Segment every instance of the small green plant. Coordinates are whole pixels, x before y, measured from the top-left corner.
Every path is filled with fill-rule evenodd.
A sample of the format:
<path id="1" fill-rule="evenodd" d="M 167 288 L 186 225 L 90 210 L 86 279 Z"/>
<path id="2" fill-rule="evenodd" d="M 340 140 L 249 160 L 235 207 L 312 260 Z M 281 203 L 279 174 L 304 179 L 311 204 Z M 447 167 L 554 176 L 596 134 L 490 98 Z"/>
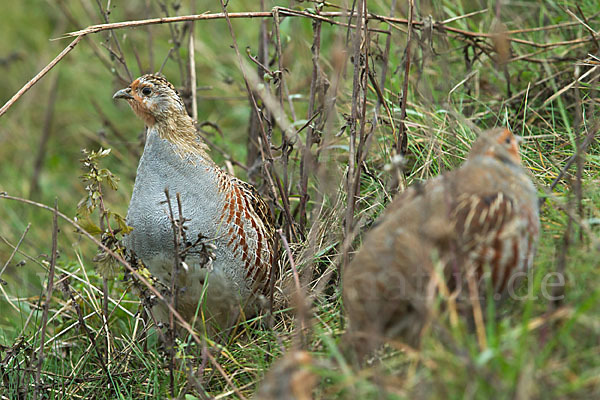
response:
<path id="1" fill-rule="evenodd" d="M 100 166 L 101 160 L 109 155 L 112 149 L 100 149 L 96 151 L 81 150 L 86 157 L 80 160 L 82 166 L 86 171 L 80 178 L 85 185 L 87 195 L 79 201 L 77 208 L 77 217 L 79 225 L 89 233 L 93 235 L 100 235 L 102 243 L 108 248 L 120 255 L 124 256 L 124 249 L 120 244 L 120 238 L 132 230 L 127 225 L 124 218 L 119 213 L 113 212 L 105 206 L 103 191 L 103 184 L 107 185 L 113 190 L 118 190 L 119 178 L 108 169 Z M 94 259 L 99 273 L 106 278 L 115 276 L 117 264 L 113 258 L 105 250 L 101 250 Z M 91 217 L 97 209 L 99 216 L 99 224 L 94 223 Z"/>

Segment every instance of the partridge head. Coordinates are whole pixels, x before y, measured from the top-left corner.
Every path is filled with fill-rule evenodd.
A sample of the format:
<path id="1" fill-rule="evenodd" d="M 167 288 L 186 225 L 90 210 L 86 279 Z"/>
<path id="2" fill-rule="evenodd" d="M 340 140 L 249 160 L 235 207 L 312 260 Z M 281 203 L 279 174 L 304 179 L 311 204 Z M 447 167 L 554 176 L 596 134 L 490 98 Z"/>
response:
<path id="1" fill-rule="evenodd" d="M 183 114 L 187 115 L 184 105 L 178 93 L 173 85 L 165 79 L 156 75 L 147 74 L 142 76 L 134 81 L 127 87 L 116 92 L 113 97 L 115 99 L 123 99 L 127 101 L 137 116 L 149 127 L 153 126 L 157 123 L 163 123 L 171 119 L 176 115 Z"/>

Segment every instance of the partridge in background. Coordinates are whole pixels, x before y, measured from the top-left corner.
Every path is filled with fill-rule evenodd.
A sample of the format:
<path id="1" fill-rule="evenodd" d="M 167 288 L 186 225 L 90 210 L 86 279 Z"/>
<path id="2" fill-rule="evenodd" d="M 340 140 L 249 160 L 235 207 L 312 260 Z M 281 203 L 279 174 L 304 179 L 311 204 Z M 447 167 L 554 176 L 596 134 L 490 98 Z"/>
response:
<path id="1" fill-rule="evenodd" d="M 504 294 L 515 285 L 515 278 L 530 268 L 533 261 L 540 225 L 536 190 L 527 172 L 522 166 L 516 137 L 509 130 L 501 128 L 484 132 L 474 143 L 466 161 L 460 168 L 437 177 L 423 184 L 414 185 L 401 194 L 388 206 L 378 224 L 365 237 L 362 247 L 344 272 L 343 297 L 349 320 L 349 329 L 346 337 L 362 358 L 386 339 L 398 339 L 415 347 L 419 342 L 421 330 L 426 322 L 435 285 L 431 277 L 436 266 L 442 265 L 442 277 L 450 290 L 463 295 L 470 293 L 465 278 L 469 274 L 475 277 L 480 295 L 485 292 L 484 271 L 490 270 L 491 285 L 496 295 Z"/>
<path id="2" fill-rule="evenodd" d="M 313 392 L 317 383 L 317 377 L 311 369 L 315 363 L 310 354 L 304 351 L 293 350 L 286 354 L 280 359 L 274 362 L 265 376 L 254 398 L 257 400 L 313 400 Z"/>
<path id="3" fill-rule="evenodd" d="M 139 164 L 127 216 L 127 224 L 134 229 L 124 239 L 125 246 L 141 259 L 151 273 L 169 288 L 175 257 L 175 250 L 173 228 L 165 193 L 168 188 L 174 218 L 179 218 L 180 210 L 185 220 L 187 246 L 201 236 L 214 247 L 213 258 L 208 263 L 205 255 L 190 249 L 186 251 L 185 262 L 178 275 L 177 311 L 190 323 L 204 315 L 209 324 L 219 331 L 231 327 L 237 320 L 242 310 L 246 317 L 256 313 L 258 296 L 269 295 L 272 264 L 275 256 L 274 241 L 274 230 L 269 209 L 252 186 L 226 173 L 215 164 L 207 153 L 207 146 L 197 134 L 193 120 L 187 113 L 182 100 L 172 84 L 157 75 L 144 75 L 132 82 L 130 86 L 115 93 L 114 99 L 125 99 L 147 128 L 145 148 Z M 160 322 L 169 321 L 165 305 L 156 305 L 154 312 Z M 181 211 L 175 198 L 178 192 L 181 200 Z M 197 307 L 202 297 L 203 308 Z"/>

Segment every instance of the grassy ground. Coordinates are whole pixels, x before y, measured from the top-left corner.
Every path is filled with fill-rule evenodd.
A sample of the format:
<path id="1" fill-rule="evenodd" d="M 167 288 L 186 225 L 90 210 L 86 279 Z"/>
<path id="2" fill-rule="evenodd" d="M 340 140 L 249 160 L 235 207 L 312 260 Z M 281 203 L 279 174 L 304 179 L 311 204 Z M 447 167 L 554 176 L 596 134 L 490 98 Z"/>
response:
<path id="1" fill-rule="evenodd" d="M 256 89 L 264 101 L 266 91 L 276 96 L 282 76 L 291 101 L 283 100 L 283 112 L 291 127 L 287 170 L 281 125 L 271 124 L 275 174 L 285 183 L 286 200 L 264 183 L 265 170 L 247 174 L 247 137 L 253 133 L 248 122 L 252 109 L 225 19 L 195 22 L 195 55 L 199 122 L 212 145 L 215 161 L 245 179 L 252 179 L 271 204 L 292 248 L 280 255 L 285 274 L 279 283 L 273 329 L 265 329 L 266 315 L 248 321 L 228 343 L 205 342 L 202 346 L 182 337 L 171 352 L 159 343 L 156 329 L 146 322 L 134 284 L 120 268 L 114 278 L 103 279 L 92 262 L 97 246 L 63 220 L 58 220 L 56 274 L 46 322 L 43 311 L 52 261 L 53 212 L 14 200 L 0 199 L 0 398 L 33 398 L 39 388 L 38 398 L 250 398 L 275 358 L 292 349 L 306 349 L 313 359 L 308 372 L 317 377 L 314 398 L 384 399 L 417 398 L 600 398 L 600 210 L 600 145 L 592 139 L 600 127 L 597 111 L 598 44 L 589 34 L 600 29 L 597 0 L 496 2 L 494 1 L 415 1 L 414 21 L 426 21 L 413 29 L 407 97 L 402 96 L 405 73 L 406 24 L 399 21 L 388 24 L 371 19 L 368 28 L 391 31 L 390 50 L 386 52 L 386 35 L 374 30 L 356 54 L 353 30 L 323 22 L 319 37 L 310 18 L 280 17 L 281 57 L 272 19 L 266 20 L 268 53 L 263 63 L 272 71 L 283 70 L 283 75 L 267 76 Z M 461 320 L 455 323 L 441 306 L 431 330 L 424 333 L 422 348 L 413 351 L 393 342 L 361 370 L 346 359 L 339 340 L 346 327 L 341 301 L 338 268 L 344 263 L 344 241 L 354 249 L 398 187 L 429 178 L 460 165 L 479 129 L 507 124 L 524 139 L 522 157 L 545 201 L 541 212 L 542 232 L 534 269 L 518 300 L 504 302 L 499 309 L 486 309 L 486 345 L 482 345 Z M 120 178 L 118 191 L 102 183 L 103 202 L 113 212 L 125 215 L 133 183 L 144 128 L 125 105 L 112 102 L 113 92 L 127 85 L 127 71 L 119 59 L 121 51 L 132 76 L 160 69 L 190 101 L 187 26 L 159 25 L 114 31 L 120 46 L 106 31 L 89 36 L 0 118 L 0 192 L 54 206 L 71 219 L 77 216 L 77 203 L 87 195 L 81 149 L 112 148 L 99 163 Z M 68 44 L 68 40 L 48 41 L 65 33 L 104 21 L 97 4 L 70 0 L 51 2 L 28 0 L 1 7 L 0 99 L 3 103 Z M 110 22 L 193 13 L 189 2 L 163 8 L 160 1 L 111 1 Z M 244 64 L 258 54 L 260 19 L 231 20 Z M 314 161 L 307 169 L 308 223 L 302 224 L 302 158 L 307 135 L 311 135 Z M 395 137 L 401 128 L 403 103 L 406 109 L 407 152 L 401 175 L 393 161 Z M 303 301 L 292 300 L 290 252 L 300 272 L 304 292 Z M 277 5 L 314 13 L 316 3 L 263 2 L 266 11 Z M 260 11 L 258 1 L 230 1 L 229 12 Z M 347 229 L 348 185 L 358 187 L 351 228 Z M 374 0 L 367 5 L 373 14 L 390 15 L 390 1 Z M 281 206 L 288 200 L 298 237 L 292 238 Z M 194 12 L 221 12 L 220 3 L 197 1 Z M 510 33 L 510 53 L 503 52 L 507 36 L 488 37 L 490 32 L 502 32 L 496 14 Z M 320 36 L 319 73 L 314 76 L 311 47 Z M 312 85 L 316 89 L 315 108 L 324 112 L 309 123 Z M 36 378 L 42 327 L 46 327 L 40 378 Z M 399 1 L 393 15 L 406 19 L 409 2 Z M 427 18 L 453 29 L 427 28 Z M 344 2 L 332 2 L 323 11 L 339 11 Z M 98 223 L 98 209 L 88 219 Z M 361 175 L 350 175 L 359 164 Z M 354 151 L 364 154 L 360 164 Z"/>

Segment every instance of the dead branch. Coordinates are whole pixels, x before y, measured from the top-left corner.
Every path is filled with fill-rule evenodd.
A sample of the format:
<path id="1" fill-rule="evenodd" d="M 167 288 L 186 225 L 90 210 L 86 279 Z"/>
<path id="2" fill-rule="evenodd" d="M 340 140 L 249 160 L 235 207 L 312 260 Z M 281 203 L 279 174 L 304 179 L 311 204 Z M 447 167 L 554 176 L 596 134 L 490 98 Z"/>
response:
<path id="1" fill-rule="evenodd" d="M 58 211 L 57 204 L 58 202 L 56 198 L 55 201 L 53 219 L 52 244 L 47 288 L 46 299 L 43 305 L 43 310 L 41 323 L 40 344 L 39 352 L 37 355 L 37 367 L 35 379 L 34 400 L 36 400 L 40 392 L 40 387 L 41 371 L 44 359 L 44 353 L 46 330 L 47 329 L 48 313 L 53 291 L 55 270 L 57 255 L 58 218 L 57 215 Z"/>
<path id="2" fill-rule="evenodd" d="M 33 78 L 26 84 L 9 100 L 0 108 L 0 117 L 25 93 L 34 85 L 44 76 L 59 62 L 80 42 L 83 36 L 78 36 L 56 57 Z"/>

